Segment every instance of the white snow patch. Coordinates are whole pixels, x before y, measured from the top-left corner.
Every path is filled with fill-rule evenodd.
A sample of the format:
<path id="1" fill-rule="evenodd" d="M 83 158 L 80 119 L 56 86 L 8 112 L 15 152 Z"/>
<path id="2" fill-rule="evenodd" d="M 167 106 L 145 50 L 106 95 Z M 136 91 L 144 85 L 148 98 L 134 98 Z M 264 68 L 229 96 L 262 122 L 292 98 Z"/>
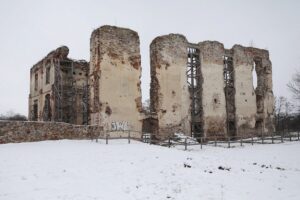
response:
<path id="1" fill-rule="evenodd" d="M 206 146 L 201 151 L 199 146 L 189 147 L 189 151 L 184 151 L 174 148 L 168 148 L 131 141 L 131 144 L 127 144 L 127 140 L 115 140 L 106 145 L 104 140 L 99 142 L 63 140 L 59 141 L 47 141 L 41 142 L 0 145 L 0 200 L 47 200 L 54 199 L 79 200 L 102 199 L 108 200 L 155 199 L 176 199 L 181 200 L 204 199 L 252 200 L 283 199 L 296 200 L 300 199 L 299 187 L 300 183 L 300 142 L 293 142 L 281 144 L 247 146 L 243 148 L 234 148 L 230 149 Z"/>

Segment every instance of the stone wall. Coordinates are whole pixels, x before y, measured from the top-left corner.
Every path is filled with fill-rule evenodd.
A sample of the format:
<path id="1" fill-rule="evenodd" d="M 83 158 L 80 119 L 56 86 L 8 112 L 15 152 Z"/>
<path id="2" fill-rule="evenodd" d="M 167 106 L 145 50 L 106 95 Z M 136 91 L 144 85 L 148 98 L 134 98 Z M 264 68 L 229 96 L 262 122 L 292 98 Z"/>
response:
<path id="1" fill-rule="evenodd" d="M 186 50 L 187 52 L 188 42 L 184 36 L 176 34 L 167 35 L 158 37 L 153 40 L 150 46 L 151 70 L 151 76 L 150 103 L 151 111 L 157 114 L 158 124 L 158 138 L 163 138 L 175 132 L 184 132 L 187 134 L 191 133 L 188 130 L 190 129 L 189 122 L 190 114 L 189 116 L 190 99 L 186 73 L 187 55 Z"/>
<path id="2" fill-rule="evenodd" d="M 182 131 L 187 135 L 191 135 L 191 108 L 192 88 L 188 83 L 187 73 L 189 62 L 191 49 L 194 49 L 199 58 L 200 67 L 197 76 L 199 77 L 200 91 L 195 95 L 199 95 L 197 107 L 201 113 L 194 120 L 195 124 L 199 122 L 203 136 L 238 136 L 249 133 L 254 134 L 269 133 L 274 131 L 274 100 L 272 88 L 272 66 L 269 57 L 269 52 L 266 50 L 235 45 L 230 49 L 225 49 L 222 43 L 215 41 L 206 41 L 195 44 L 190 44 L 183 35 L 175 34 L 170 34 L 155 38 L 150 45 L 151 71 L 150 105 L 152 113 L 156 113 L 157 127 L 153 130 L 158 130 L 157 136 L 161 138 L 178 131 Z M 257 75 L 257 88 L 253 88 L 253 70 Z"/>
<path id="3" fill-rule="evenodd" d="M 272 67 L 271 62 L 269 59 L 269 52 L 266 50 L 249 47 L 244 47 L 240 45 L 234 45 L 233 49 L 233 55 L 236 84 L 235 83 L 236 93 L 235 97 L 236 101 L 236 107 L 237 123 L 238 133 L 249 132 L 271 132 L 275 130 L 274 123 L 274 98 L 272 88 Z M 256 73 L 257 77 L 257 87 L 254 89 L 253 77 L 253 73 Z"/>
<path id="4" fill-rule="evenodd" d="M 27 142 L 47 140 L 70 139 L 89 139 L 93 136 L 99 135 L 100 137 L 104 138 L 105 134 L 103 131 L 103 127 L 99 126 L 92 126 L 76 125 L 59 122 L 42 122 L 24 121 L 26 122 L 20 121 L 0 121 L 0 144 L 7 143 L 23 142 Z"/>
<path id="5" fill-rule="evenodd" d="M 198 44 L 200 51 L 200 64 L 202 75 L 203 80 L 202 85 L 202 91 L 203 116 L 204 130 L 205 136 L 224 135 L 226 132 L 226 105 L 224 89 L 225 85 L 224 84 L 223 72 L 224 68 L 223 57 L 225 53 L 224 45 L 219 42 L 215 41 L 205 41 Z"/>
<path id="6" fill-rule="evenodd" d="M 89 123 L 88 122 L 87 104 L 85 110 L 83 107 L 83 97 L 85 93 L 87 97 L 88 89 L 84 94 L 84 87 L 87 87 L 88 81 L 88 62 L 81 60 L 75 60 L 68 58 L 69 49 L 65 45 L 52 51 L 40 61 L 31 68 L 30 73 L 30 83 L 29 106 L 29 114 L 28 118 L 33 121 L 61 121 L 80 125 Z"/>
<path id="7" fill-rule="evenodd" d="M 103 26 L 93 31 L 90 42 L 90 71 L 89 75 L 90 95 L 90 104 L 91 118 L 90 125 L 100 125 L 104 127 L 104 130 L 129 130 L 142 131 L 142 117 L 141 115 L 142 109 L 140 81 L 141 71 L 141 62 L 139 37 L 137 33 L 129 29 L 122 28 L 111 26 Z"/>

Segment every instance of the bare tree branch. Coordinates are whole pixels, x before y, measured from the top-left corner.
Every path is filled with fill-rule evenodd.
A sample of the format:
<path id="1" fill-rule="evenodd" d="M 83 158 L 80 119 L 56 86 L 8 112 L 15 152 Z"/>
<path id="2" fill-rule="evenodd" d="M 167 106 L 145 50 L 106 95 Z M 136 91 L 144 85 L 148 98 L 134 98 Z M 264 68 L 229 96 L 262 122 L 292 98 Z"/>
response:
<path id="1" fill-rule="evenodd" d="M 298 71 L 296 71 L 296 72 L 293 76 L 291 81 L 287 84 L 287 86 L 292 93 L 293 95 L 293 97 L 296 101 L 296 105 L 298 105 L 298 110 L 300 113 L 300 72 Z"/>

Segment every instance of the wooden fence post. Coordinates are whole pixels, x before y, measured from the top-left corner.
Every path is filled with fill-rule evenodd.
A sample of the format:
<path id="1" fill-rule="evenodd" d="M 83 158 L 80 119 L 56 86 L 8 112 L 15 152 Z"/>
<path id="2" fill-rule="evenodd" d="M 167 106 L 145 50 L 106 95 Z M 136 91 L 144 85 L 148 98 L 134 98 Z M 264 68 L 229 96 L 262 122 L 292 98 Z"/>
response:
<path id="1" fill-rule="evenodd" d="M 292 134 L 289 132 L 290 141 L 292 141 Z"/>
<path id="2" fill-rule="evenodd" d="M 297 134 L 298 140 L 299 142 L 299 136 L 300 138 L 299 132 L 298 130 Z"/>
<path id="3" fill-rule="evenodd" d="M 98 143 L 99 133 L 97 133 L 96 138 L 96 143 Z"/>
<path id="4" fill-rule="evenodd" d="M 241 136 L 240 145 L 243 146 L 243 136 Z"/>
<path id="5" fill-rule="evenodd" d="M 261 128 L 261 134 L 262 144 L 264 144 L 264 134 L 263 125 Z"/>
<path id="6" fill-rule="evenodd" d="M 91 135 L 91 141 L 93 141 L 94 136 L 93 138 L 94 133 L 92 131 L 90 135 Z"/>
<path id="7" fill-rule="evenodd" d="M 281 134 L 281 143 L 283 143 L 283 131 Z"/>
<path id="8" fill-rule="evenodd" d="M 131 140 L 130 136 L 131 138 L 130 133 L 130 129 L 128 132 L 128 144 L 130 144 L 130 138 Z"/>
<path id="9" fill-rule="evenodd" d="M 169 149 L 171 146 L 171 137 L 169 135 L 168 144 Z"/>
<path id="10" fill-rule="evenodd" d="M 228 148 L 230 148 L 230 136 L 228 136 Z"/>
<path id="11" fill-rule="evenodd" d="M 108 144 L 108 134 L 106 134 L 106 144 Z"/>
<path id="12" fill-rule="evenodd" d="M 98 137 L 97 136 L 95 137 L 96 143 L 98 143 Z M 94 133 L 93 135 L 92 142 L 94 138 Z"/>
<path id="13" fill-rule="evenodd" d="M 201 136 L 200 141 L 200 147 L 202 150 L 202 146 L 203 140 L 202 142 L 203 138 Z"/>
<path id="14" fill-rule="evenodd" d="M 216 148 L 217 144 L 217 137 L 215 135 L 214 139 L 214 143 L 215 143 L 214 145 Z"/>
<path id="15" fill-rule="evenodd" d="M 274 143 L 274 135 L 273 131 L 271 136 L 272 142 L 273 145 Z"/>
<path id="16" fill-rule="evenodd" d="M 187 149 L 187 139 L 186 137 L 184 141 L 185 149 L 186 151 Z"/>

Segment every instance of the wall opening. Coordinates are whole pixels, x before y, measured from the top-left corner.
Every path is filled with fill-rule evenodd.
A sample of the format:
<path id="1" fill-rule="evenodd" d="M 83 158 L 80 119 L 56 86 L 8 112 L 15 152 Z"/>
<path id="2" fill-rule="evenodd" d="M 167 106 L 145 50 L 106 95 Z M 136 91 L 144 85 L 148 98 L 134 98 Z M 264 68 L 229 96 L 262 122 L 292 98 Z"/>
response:
<path id="1" fill-rule="evenodd" d="M 253 89 L 256 90 L 257 86 L 257 79 L 256 64 L 254 60 L 253 64 L 252 73 L 252 81 Z"/>
<path id="2" fill-rule="evenodd" d="M 46 69 L 46 84 L 49 84 L 50 82 L 50 66 L 47 66 Z"/>
<path id="3" fill-rule="evenodd" d="M 34 100 L 33 109 L 32 121 L 37 121 L 38 117 L 38 100 Z"/>
<path id="4" fill-rule="evenodd" d="M 256 110 L 257 108 L 256 117 L 256 122 L 255 127 L 258 133 L 262 132 L 264 124 L 263 118 L 265 117 L 263 116 L 264 110 L 264 88 L 265 70 L 262 65 L 262 59 L 258 57 L 255 57 L 254 60 L 254 68 L 257 79 L 257 85 L 255 89 L 256 101 Z M 256 76 L 253 76 L 253 82 L 255 77 Z"/>
<path id="5" fill-rule="evenodd" d="M 223 72 L 224 84 L 224 89 L 226 104 L 226 109 L 227 121 L 226 119 L 227 127 L 227 135 L 230 136 L 235 136 L 236 134 L 236 125 L 235 114 L 236 110 L 235 103 L 235 86 L 233 62 L 233 58 L 228 56 L 224 56 L 223 60 L 224 64 Z"/>
<path id="6" fill-rule="evenodd" d="M 84 85 L 83 87 L 82 104 L 82 114 L 83 120 L 82 124 L 85 125 L 89 124 L 88 123 L 89 117 L 89 89 L 88 84 Z"/>
<path id="7" fill-rule="evenodd" d="M 191 131 L 192 137 L 198 137 L 203 136 L 203 120 L 202 95 L 202 76 L 200 62 L 200 53 L 199 49 L 191 47 L 188 47 L 187 50 L 187 81 L 191 100 L 191 104 L 190 108 L 191 112 Z"/>
<path id="8" fill-rule="evenodd" d="M 36 73 L 35 75 L 34 88 L 36 92 L 38 89 L 38 73 Z"/>
<path id="9" fill-rule="evenodd" d="M 263 128 L 263 120 L 261 119 L 257 120 L 256 119 L 255 128 L 256 129 L 258 134 L 262 134 Z"/>
<path id="10" fill-rule="evenodd" d="M 257 114 L 263 113 L 264 111 L 264 75 L 264 71 L 265 71 L 263 67 L 262 66 L 262 59 L 260 58 L 255 58 L 254 61 L 255 72 L 257 81 L 257 85 L 255 89 L 256 98 Z M 253 80 L 254 82 L 254 78 L 253 76 Z"/>
<path id="11" fill-rule="evenodd" d="M 50 101 L 50 94 L 49 94 L 45 95 L 44 109 L 43 112 L 43 120 L 46 121 L 51 121 L 52 115 Z"/>

